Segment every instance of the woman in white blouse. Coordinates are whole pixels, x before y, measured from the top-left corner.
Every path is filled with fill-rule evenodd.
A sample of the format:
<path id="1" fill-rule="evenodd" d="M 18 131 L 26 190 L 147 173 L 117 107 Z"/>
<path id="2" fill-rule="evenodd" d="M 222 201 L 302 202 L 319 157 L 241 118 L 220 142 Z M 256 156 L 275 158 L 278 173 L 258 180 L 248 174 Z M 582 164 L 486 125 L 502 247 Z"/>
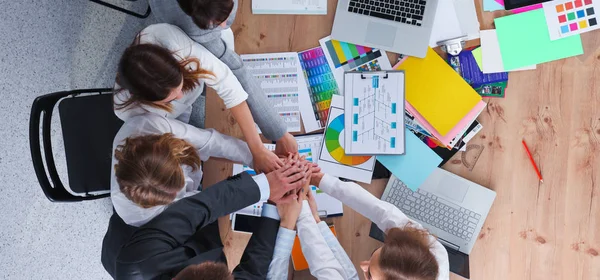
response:
<path id="1" fill-rule="evenodd" d="M 246 101 L 248 96 L 229 68 L 202 46 L 194 42 L 178 27 L 167 24 L 154 24 L 141 31 L 132 45 L 126 49 L 119 63 L 117 78 L 117 88 L 114 98 L 116 115 L 124 121 L 132 117 L 149 112 L 188 123 L 191 113 L 192 105 L 201 94 L 205 83 L 217 92 L 240 126 L 253 156 L 255 169 L 268 173 L 284 165 L 275 154 L 264 147 L 255 126 L 253 117 Z M 298 150 L 293 136 L 286 132 L 280 139 L 276 139 L 279 153 L 285 153 Z M 254 111 L 261 111 L 259 107 Z M 267 103 L 260 106 L 269 106 Z"/>
<path id="2" fill-rule="evenodd" d="M 344 182 L 339 179 L 322 173 L 316 167 L 311 178 L 311 185 L 317 186 L 325 193 L 335 198 L 372 221 L 386 233 L 384 245 L 373 252 L 369 260 L 362 261 L 360 265 L 366 280 L 398 279 L 431 280 L 449 280 L 449 262 L 447 252 L 441 243 L 418 223 L 410 219 L 395 206 L 377 198 L 357 184 L 352 182 Z M 310 242 L 302 242 L 302 236 L 300 236 L 303 251 L 307 259 L 312 274 L 319 279 L 352 279 L 356 278 L 348 264 L 347 255 L 345 259 L 338 255 L 346 253 L 339 249 L 339 244 L 334 246 L 319 246 Z M 305 215 L 310 221 L 310 214 Z"/>
<path id="3" fill-rule="evenodd" d="M 212 129 L 200 129 L 177 120 L 149 112 L 128 118 L 116 135 L 113 144 L 113 154 L 111 176 L 111 198 L 116 212 L 126 224 L 134 226 L 141 226 L 165 210 L 169 204 L 180 199 L 197 193 L 203 176 L 200 160 L 205 161 L 212 157 L 228 160 L 251 166 L 253 159 L 247 144 L 239 139 L 222 134 Z"/>

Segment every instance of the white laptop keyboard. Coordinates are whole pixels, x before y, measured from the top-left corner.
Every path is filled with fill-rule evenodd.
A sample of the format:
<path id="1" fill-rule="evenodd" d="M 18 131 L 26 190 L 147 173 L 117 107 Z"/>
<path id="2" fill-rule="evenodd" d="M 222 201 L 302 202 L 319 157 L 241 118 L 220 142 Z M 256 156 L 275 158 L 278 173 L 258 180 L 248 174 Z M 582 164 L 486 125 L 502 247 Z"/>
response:
<path id="1" fill-rule="evenodd" d="M 459 206 L 428 192 L 421 190 L 414 192 L 407 187 L 404 183 L 396 179 L 390 187 L 391 188 L 383 198 L 381 199 L 395 205 L 409 217 L 425 222 L 444 231 L 468 242 L 472 239 L 474 233 L 481 215 Z"/>

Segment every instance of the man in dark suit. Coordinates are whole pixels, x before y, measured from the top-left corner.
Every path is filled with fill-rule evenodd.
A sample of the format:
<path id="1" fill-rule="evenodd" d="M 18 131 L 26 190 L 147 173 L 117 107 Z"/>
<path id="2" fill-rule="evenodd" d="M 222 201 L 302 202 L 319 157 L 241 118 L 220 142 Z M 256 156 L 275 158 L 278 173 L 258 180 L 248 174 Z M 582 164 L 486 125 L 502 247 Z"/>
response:
<path id="1" fill-rule="evenodd" d="M 266 175 L 262 174 L 252 177 L 245 172 L 216 184 L 197 194 L 177 201 L 148 223 L 138 228 L 118 224 L 120 219 L 113 217 L 103 244 L 102 263 L 115 279 L 265 279 L 272 256 L 279 224 L 279 216 L 274 205 L 264 204 L 262 217 L 256 227 L 239 264 L 232 273 L 221 277 L 219 273 L 227 262 L 222 248 L 217 221 L 218 217 L 224 216 L 253 204 L 261 200 L 270 200 L 283 203 L 296 197 L 295 191 L 303 186 L 310 178 L 310 173 L 289 161 L 285 166 Z"/>

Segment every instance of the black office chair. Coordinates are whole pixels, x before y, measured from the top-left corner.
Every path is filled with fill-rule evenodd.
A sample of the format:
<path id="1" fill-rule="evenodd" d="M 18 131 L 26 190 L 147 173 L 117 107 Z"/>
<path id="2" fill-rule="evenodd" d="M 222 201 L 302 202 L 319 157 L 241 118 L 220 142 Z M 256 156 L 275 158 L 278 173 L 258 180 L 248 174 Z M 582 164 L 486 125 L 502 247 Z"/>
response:
<path id="1" fill-rule="evenodd" d="M 87 89 L 57 92 L 38 97 L 34 100 L 31 112 L 30 127 L 30 146 L 35 172 L 42 189 L 49 200 L 55 202 L 74 202 L 108 197 L 110 193 L 110 178 L 113 140 L 123 122 L 115 116 L 113 110 L 112 89 L 107 87 L 102 89 Z M 51 134 L 52 112 L 57 103 L 59 112 L 65 151 L 69 184 L 69 191 L 62 183 L 56 168 L 52 149 Z M 40 121 L 41 123 L 41 136 L 42 143 L 40 143 Z M 43 142 L 43 159 L 41 146 Z"/>
<path id="2" fill-rule="evenodd" d="M 151 11 L 149 4 L 145 14 L 140 14 L 109 3 L 99 0 L 90 0 L 90 1 L 104 6 L 124 13 L 140 18 L 146 18 L 150 15 Z M 135 0 L 126 0 L 129 1 L 137 1 Z"/>

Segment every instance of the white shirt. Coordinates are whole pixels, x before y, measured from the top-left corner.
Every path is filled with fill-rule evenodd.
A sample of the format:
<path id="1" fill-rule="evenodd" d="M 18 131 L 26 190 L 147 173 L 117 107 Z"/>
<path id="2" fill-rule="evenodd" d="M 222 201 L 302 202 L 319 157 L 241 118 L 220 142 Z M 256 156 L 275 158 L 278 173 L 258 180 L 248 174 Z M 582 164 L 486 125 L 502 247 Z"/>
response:
<path id="1" fill-rule="evenodd" d="M 377 198 L 357 184 L 352 182 L 343 182 L 332 176 L 325 174 L 320 183 L 319 187 L 322 191 L 339 200 L 376 224 L 384 232 L 391 228 L 398 227 L 402 228 L 409 223 L 414 227 L 420 229 L 424 229 L 421 225 L 415 221 L 410 219 L 395 206 Z M 438 262 L 439 269 L 438 280 L 445 280 L 449 279 L 449 263 L 447 251 L 439 241 L 434 237 L 430 235 L 429 239 L 431 246 L 430 250 Z"/>
<path id="2" fill-rule="evenodd" d="M 222 158 L 252 166 L 252 155 L 246 143 L 236 138 L 222 134 L 212 129 L 200 129 L 174 119 L 152 113 L 146 113 L 127 119 L 115 137 L 113 144 L 113 152 L 111 176 L 111 197 L 115 210 L 125 223 L 134 226 L 141 226 L 162 212 L 169 205 L 164 205 L 148 208 L 144 208 L 131 201 L 121 192 L 115 176 L 114 166 L 118 163 L 114 156 L 114 152 L 118 145 L 123 144 L 126 137 L 132 137 L 153 134 L 173 133 L 176 137 L 187 141 L 195 147 L 202 161 L 206 161 L 211 157 Z M 174 201 L 197 193 L 203 174 L 201 168 L 195 171 L 187 165 L 181 165 L 185 178 L 185 184 L 177 194 Z"/>
<path id="3" fill-rule="evenodd" d="M 200 62 L 200 68 L 213 72 L 215 77 L 211 76 L 200 79 L 200 83 L 192 92 L 184 92 L 183 98 L 170 102 L 173 109 L 171 113 L 161 109 L 141 104 L 132 104 L 125 108 L 118 110 L 115 107 L 115 114 L 124 121 L 131 117 L 148 112 L 153 112 L 169 118 L 175 118 L 187 123 L 191 112 L 191 107 L 194 102 L 201 94 L 205 83 L 210 87 L 214 89 L 224 102 L 225 106 L 229 109 L 238 105 L 246 100 L 248 96 L 237 79 L 229 68 L 209 51 L 201 45 L 192 40 L 179 28 L 173 25 L 163 23 L 151 25 L 147 27 L 140 32 L 140 44 L 152 44 L 164 47 L 171 51 L 177 60 L 182 60 L 189 57 L 196 57 Z M 115 95 L 114 100 L 117 105 L 122 103 L 130 98 L 130 93 L 126 90 L 120 90 Z M 119 88 L 116 84 L 114 89 L 118 90 Z M 194 69 L 196 64 L 192 64 Z"/>
<path id="4" fill-rule="evenodd" d="M 331 231 L 328 225 L 323 221 L 317 224 L 312 215 L 308 202 L 304 201 L 302 206 L 301 213 L 297 222 L 298 234 L 302 250 L 309 266 L 311 274 L 318 279 L 342 279 L 346 280 L 350 279 L 355 280 L 359 279 L 356 268 L 335 236 Z M 280 228 L 277 237 L 273 256 L 267 276 L 267 280 L 288 279 L 288 270 L 290 255 L 293 247 L 296 231 Z"/>

